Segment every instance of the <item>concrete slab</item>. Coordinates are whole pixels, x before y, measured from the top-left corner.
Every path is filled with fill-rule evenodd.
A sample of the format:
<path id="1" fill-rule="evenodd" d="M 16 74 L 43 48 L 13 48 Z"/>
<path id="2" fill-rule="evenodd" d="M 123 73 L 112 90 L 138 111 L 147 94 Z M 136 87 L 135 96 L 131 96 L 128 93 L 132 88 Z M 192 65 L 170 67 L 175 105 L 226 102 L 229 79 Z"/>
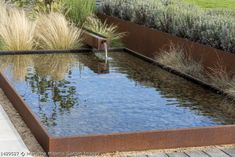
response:
<path id="1" fill-rule="evenodd" d="M 11 153 L 16 152 L 14 153 L 20 153 L 15 155 L 17 156 L 25 156 L 25 154 L 29 153 L 29 151 L 20 136 L 16 130 L 14 126 L 11 122 L 9 118 L 3 109 L 1 105 L 0 106 L 0 152 L 1 156 L 10 156 L 4 153 L 10 152 Z M 27 157 L 29 157 L 28 155 Z"/>

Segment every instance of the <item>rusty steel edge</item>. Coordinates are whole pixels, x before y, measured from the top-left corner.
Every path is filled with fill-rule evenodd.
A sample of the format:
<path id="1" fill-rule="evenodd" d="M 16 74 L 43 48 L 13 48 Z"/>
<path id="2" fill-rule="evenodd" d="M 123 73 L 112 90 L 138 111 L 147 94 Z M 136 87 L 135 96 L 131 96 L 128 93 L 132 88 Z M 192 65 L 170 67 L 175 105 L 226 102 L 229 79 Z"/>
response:
<path id="1" fill-rule="evenodd" d="M 89 52 L 93 50 L 90 48 L 81 48 L 79 49 L 63 50 L 30 50 L 14 51 L 4 51 L 0 50 L 0 55 L 10 55 L 25 54 L 46 54 L 61 53 L 78 53 Z"/>
<path id="2" fill-rule="evenodd" d="M 159 31 L 155 29 L 150 28 L 127 21 L 114 17 L 102 14 L 96 14 L 102 21 L 106 21 L 108 25 L 109 24 L 117 25 L 120 32 L 127 32 L 127 35 L 123 37 L 123 42 L 127 48 L 134 51 L 142 54 L 150 58 L 154 58 L 159 54 L 161 50 L 168 50 L 172 44 L 182 47 L 192 58 L 201 62 L 203 66 L 207 69 L 211 69 L 219 64 L 225 68 L 228 72 L 235 73 L 235 54 L 223 51 L 206 45 L 191 41 L 187 39 L 178 37 L 171 34 Z"/>
<path id="3" fill-rule="evenodd" d="M 122 151 L 136 151 L 156 149 L 165 149 L 185 147 L 210 146 L 208 145 L 235 144 L 235 135 L 234 133 L 235 129 L 235 125 L 226 125 L 224 126 L 207 127 L 195 128 L 177 129 L 154 131 L 139 132 L 121 133 L 108 134 L 94 135 L 82 136 L 60 137 L 51 137 L 51 152 L 85 152 L 102 153 Z"/>
<path id="4" fill-rule="evenodd" d="M 103 50 L 99 50 L 90 48 L 80 48 L 82 49 L 66 50 L 39 50 L 23 51 L 0 51 L 0 55 L 24 55 L 41 54 L 52 54 L 69 53 L 81 53 L 96 52 L 94 53 L 99 52 L 103 52 Z M 125 48 L 120 47 L 120 48 L 118 47 L 116 48 L 109 48 L 108 51 L 111 52 L 121 52 L 125 50 Z"/>
<path id="5" fill-rule="evenodd" d="M 82 37 L 83 38 L 83 42 L 89 46 L 93 47 L 91 48 L 97 48 L 95 49 L 102 50 L 103 48 L 103 43 L 108 42 L 107 38 L 105 38 L 102 36 L 96 33 L 92 32 L 88 30 L 83 30 Z"/>
<path id="6" fill-rule="evenodd" d="M 0 86 L 1 88 L 4 92 L 7 97 L 14 107 L 19 113 L 23 119 L 24 121 L 30 129 L 33 134 L 38 141 L 46 152 L 47 152 L 51 149 L 49 149 L 50 136 L 46 130 L 36 116 L 28 106 L 22 98 L 16 91 L 14 88 L 3 74 L 4 73 L 0 72 Z"/>

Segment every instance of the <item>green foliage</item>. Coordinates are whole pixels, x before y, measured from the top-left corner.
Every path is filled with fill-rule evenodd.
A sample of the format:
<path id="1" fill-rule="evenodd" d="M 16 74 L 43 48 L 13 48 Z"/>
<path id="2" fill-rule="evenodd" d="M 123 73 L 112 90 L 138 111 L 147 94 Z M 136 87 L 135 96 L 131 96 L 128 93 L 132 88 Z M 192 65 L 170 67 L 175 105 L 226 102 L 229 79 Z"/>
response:
<path id="1" fill-rule="evenodd" d="M 74 23 L 82 25 L 86 19 L 88 17 L 93 15 L 95 11 L 96 5 L 96 1 L 94 0 L 64 0 L 65 4 L 68 9 L 68 15 L 69 17 Z"/>
<path id="2" fill-rule="evenodd" d="M 9 0 L 16 5 L 18 7 L 19 7 L 23 8 L 36 2 L 36 0 Z"/>
<path id="3" fill-rule="evenodd" d="M 170 33 L 177 36 L 189 39 L 193 41 L 208 45 L 215 48 L 221 49 L 228 52 L 235 53 L 235 11 L 230 10 L 216 9 L 202 9 L 194 5 L 190 5 L 177 0 L 148 0 L 144 1 L 140 0 L 104 0 L 101 5 L 99 11 L 105 14 L 112 16 L 118 17 L 122 19 L 131 21 L 149 27 L 157 29 L 164 32 Z"/>
<path id="4" fill-rule="evenodd" d="M 48 1 L 48 2 L 41 0 L 37 0 L 33 5 L 31 13 L 31 16 L 35 18 L 36 17 L 37 17 L 41 14 L 47 14 L 51 12 L 65 13 L 66 12 L 65 3 L 64 5 L 64 0 Z"/>
<path id="5" fill-rule="evenodd" d="M 93 32 L 95 32 L 106 37 L 111 40 L 111 45 L 116 47 L 120 46 L 118 47 L 122 46 L 121 40 L 125 34 L 123 33 L 118 33 L 118 29 L 117 26 L 113 25 L 109 25 L 105 22 L 103 22 L 96 17 L 88 17 L 84 24 L 84 28 L 85 28 Z"/>
<path id="6" fill-rule="evenodd" d="M 51 12 L 54 12 L 65 13 L 65 15 L 67 10 L 64 3 L 64 0 L 10 0 L 14 5 L 20 8 L 23 8 L 31 18 L 36 18 L 41 14 L 47 14 Z"/>
<path id="7" fill-rule="evenodd" d="M 194 4 L 204 8 L 226 8 L 235 9 L 235 0 L 183 0 L 186 2 Z"/>

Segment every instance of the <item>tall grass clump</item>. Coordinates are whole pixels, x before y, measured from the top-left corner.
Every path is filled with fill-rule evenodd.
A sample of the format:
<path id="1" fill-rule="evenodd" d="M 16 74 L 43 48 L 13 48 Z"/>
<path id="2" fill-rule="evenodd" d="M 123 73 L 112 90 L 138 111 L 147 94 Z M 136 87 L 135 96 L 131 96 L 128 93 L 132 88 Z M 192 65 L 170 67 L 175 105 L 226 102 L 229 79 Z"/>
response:
<path id="1" fill-rule="evenodd" d="M 163 65 L 168 66 L 175 70 L 179 71 L 192 76 L 205 82 L 219 89 L 230 95 L 235 97 L 235 75 L 230 72 L 222 65 L 222 61 L 218 58 L 218 63 L 212 67 L 206 70 L 201 63 L 201 61 L 194 60 L 191 56 L 184 51 L 184 49 L 179 46 L 174 45 L 172 44 L 169 49 L 170 50 L 164 50 L 160 52 L 160 54 L 155 57 L 156 61 Z"/>
<path id="2" fill-rule="evenodd" d="M 203 74 L 204 76 L 204 69 L 200 61 L 198 61 L 194 60 L 191 56 L 185 53 L 183 49 L 179 46 L 171 45 L 169 50 L 166 51 L 166 50 L 161 51 L 160 54 L 155 57 L 156 61 L 162 64 L 170 67 L 181 72 L 194 76 L 200 79 L 204 79 Z"/>
<path id="3" fill-rule="evenodd" d="M 119 33 L 118 31 L 118 27 L 114 25 L 108 25 L 105 20 L 105 22 L 103 22 L 99 19 L 97 17 L 91 16 L 92 17 L 88 17 L 84 24 L 84 28 L 85 28 L 93 32 L 95 32 L 104 36 L 111 40 L 112 40 L 111 43 L 112 46 L 121 46 L 121 39 L 124 37 L 125 33 Z"/>
<path id="4" fill-rule="evenodd" d="M 235 77 L 234 73 L 228 72 L 228 70 L 227 68 L 223 66 L 221 59 L 219 57 L 217 64 L 210 68 L 209 67 L 209 71 L 207 73 L 208 78 L 209 82 L 210 83 L 216 87 L 221 89 L 225 91 L 227 93 L 231 95 L 235 96 Z"/>
<path id="5" fill-rule="evenodd" d="M 103 0 L 101 6 L 99 10 L 101 13 L 137 23 L 138 24 L 142 25 L 175 35 L 181 37 L 189 39 L 193 41 L 208 45 L 208 46 L 220 49 L 228 52 L 235 53 L 235 11 L 230 10 L 214 9 L 209 9 L 205 10 L 194 5 L 187 4 L 177 0 L 131 0 L 133 1 L 125 0 Z"/>
<path id="6" fill-rule="evenodd" d="M 64 15 L 59 13 L 55 13 L 51 13 L 46 15 L 41 15 L 38 20 L 37 22 L 36 31 L 36 37 L 38 44 L 39 48 L 44 49 L 70 49 L 79 48 L 81 45 L 81 29 L 78 28 L 68 21 L 66 19 Z"/>
<path id="7" fill-rule="evenodd" d="M 4 19 L 5 21 L 7 17 L 7 7 L 3 0 L 0 0 L 0 24 L 3 23 Z M 1 37 L 0 38 L 0 49 L 2 49 L 3 45 Z"/>
<path id="8" fill-rule="evenodd" d="M 64 0 L 65 5 L 68 9 L 68 16 L 74 23 L 82 25 L 86 18 L 93 15 L 95 11 L 96 7 L 96 1 L 94 0 Z"/>
<path id="9" fill-rule="evenodd" d="M 7 14 L 3 13 L 0 13 L 1 18 L 0 23 L 0 37 L 1 45 L 2 49 L 7 50 L 15 50 L 13 51 L 22 50 L 32 50 L 34 47 L 34 38 L 35 24 L 28 18 L 23 10 L 19 10 L 15 8 L 11 8 L 6 10 Z"/>
<path id="10" fill-rule="evenodd" d="M 4 22 L 4 18 L 8 17 L 7 16 L 7 4 L 2 0 L 0 0 L 0 22 L 1 24 L 3 20 Z"/>

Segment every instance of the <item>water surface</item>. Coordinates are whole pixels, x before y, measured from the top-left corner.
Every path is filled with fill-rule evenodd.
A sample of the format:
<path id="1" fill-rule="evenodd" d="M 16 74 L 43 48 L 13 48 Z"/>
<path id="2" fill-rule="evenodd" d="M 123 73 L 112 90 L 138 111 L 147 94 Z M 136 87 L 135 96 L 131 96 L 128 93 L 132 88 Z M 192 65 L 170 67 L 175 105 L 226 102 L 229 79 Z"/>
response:
<path id="1" fill-rule="evenodd" d="M 32 110 L 39 118 L 50 134 L 57 136 L 82 135 L 93 134 L 114 133 L 138 131 L 143 131 L 211 126 L 230 124 L 234 124 L 235 114 L 235 108 L 233 103 L 225 101 L 223 97 L 203 88 L 175 75 L 165 71 L 156 66 L 146 62 L 129 54 L 122 52 L 111 52 L 107 63 L 102 59 L 104 54 L 85 53 L 79 54 L 52 54 L 28 55 L 0 56 L 0 66 L 5 75 L 24 99 Z"/>

